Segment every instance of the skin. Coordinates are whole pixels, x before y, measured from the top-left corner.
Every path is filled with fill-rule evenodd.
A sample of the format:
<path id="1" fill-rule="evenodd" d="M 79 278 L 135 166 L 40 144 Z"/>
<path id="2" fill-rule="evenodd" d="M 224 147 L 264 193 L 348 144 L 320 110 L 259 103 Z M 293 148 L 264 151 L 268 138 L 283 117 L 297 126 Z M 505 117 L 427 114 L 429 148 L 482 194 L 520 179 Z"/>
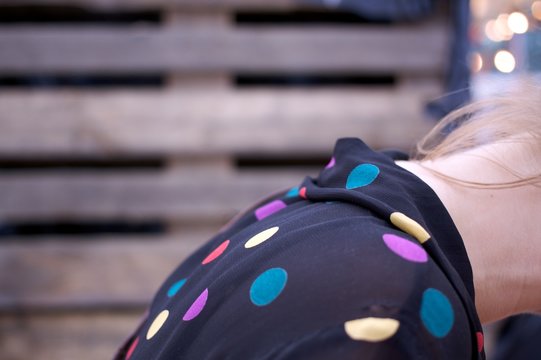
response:
<path id="1" fill-rule="evenodd" d="M 431 161 L 397 161 L 397 164 L 416 175 L 433 189 L 446 207 L 462 237 L 472 266 L 477 310 L 482 323 L 488 323 L 515 314 L 527 312 L 538 312 L 541 308 L 541 229 L 541 187 L 532 185 L 501 189 L 479 189 L 457 184 L 435 175 L 430 169 L 463 180 L 491 183 L 511 181 L 518 179 L 492 160 L 496 160 L 523 174 L 531 172 L 532 163 L 531 154 L 524 151 L 524 145 L 509 143 L 495 143 Z"/>

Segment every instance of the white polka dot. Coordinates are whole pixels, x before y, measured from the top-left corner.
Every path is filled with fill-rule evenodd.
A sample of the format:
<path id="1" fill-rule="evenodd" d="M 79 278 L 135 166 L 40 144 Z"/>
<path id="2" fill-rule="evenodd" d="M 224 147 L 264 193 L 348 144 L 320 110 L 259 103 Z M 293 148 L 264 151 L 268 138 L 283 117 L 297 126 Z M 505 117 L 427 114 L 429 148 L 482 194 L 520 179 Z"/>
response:
<path id="1" fill-rule="evenodd" d="M 156 334 L 161 328 L 163 326 L 169 315 L 169 311 L 167 310 L 163 310 L 163 311 L 159 313 L 150 326 L 146 335 L 146 339 L 149 340 L 156 335 Z"/>
<path id="2" fill-rule="evenodd" d="M 355 340 L 360 340 L 372 342 L 377 342 L 385 340 L 393 336 L 397 331 L 400 325 L 399 321 L 391 318 L 382 318 L 368 317 L 366 318 L 357 319 L 345 322 L 344 326 L 345 330 L 349 337 Z"/>
<path id="3" fill-rule="evenodd" d="M 390 215 L 390 220 L 396 227 L 410 235 L 416 238 L 421 244 L 427 241 L 430 237 L 430 235 L 419 223 L 400 212 L 395 212 Z"/>
<path id="4" fill-rule="evenodd" d="M 246 242 L 244 246 L 246 248 L 251 248 L 261 244 L 262 243 L 269 239 L 274 235 L 276 234 L 279 229 L 280 228 L 276 226 L 263 231 L 255 235 Z"/>

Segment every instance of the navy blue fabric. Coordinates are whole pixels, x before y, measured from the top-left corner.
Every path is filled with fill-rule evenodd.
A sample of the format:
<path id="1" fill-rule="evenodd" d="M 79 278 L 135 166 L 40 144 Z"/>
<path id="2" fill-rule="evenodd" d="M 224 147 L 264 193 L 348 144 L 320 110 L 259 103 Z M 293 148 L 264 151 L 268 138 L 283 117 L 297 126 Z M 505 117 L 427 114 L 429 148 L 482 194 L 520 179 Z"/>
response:
<path id="1" fill-rule="evenodd" d="M 117 355 L 117 359 L 124 359 L 129 351 L 130 359 L 426 359 L 484 359 L 484 352 L 478 352 L 477 337 L 482 330 L 474 307 L 474 291 L 470 264 L 461 238 L 444 206 L 434 192 L 416 176 L 396 165 L 391 155 L 405 157 L 397 152 L 374 152 L 358 139 L 342 139 L 337 142 L 333 156 L 335 164 L 322 170 L 317 178 L 306 177 L 294 191 L 285 191 L 254 206 L 176 268 L 156 294 L 145 320 Z M 388 339 L 376 342 L 352 339 L 345 330 L 345 322 L 366 318 L 390 318 L 399 322 L 398 330 Z M 287 282 L 277 297 L 263 306 L 256 304 L 251 297 L 252 286 L 260 274 L 277 267 L 287 272 Z M 421 245 L 414 237 L 393 225 L 389 215 L 400 212 L 417 221 L 430 235 L 430 239 Z M 452 308 L 452 326 L 441 336 L 437 334 L 442 328 L 441 307 L 424 307 L 426 290 L 443 294 Z M 423 261 L 411 261 L 391 250 L 384 241 L 384 236 L 395 236 L 427 256 Z M 363 185 L 350 188 L 353 170 L 367 164 L 380 172 L 367 176 Z M 204 290 L 208 291 L 207 303 L 196 317 L 188 321 L 182 320 L 187 310 Z M 271 238 L 252 248 L 245 248 L 247 241 L 260 232 L 276 227 L 280 228 Z M 256 217 L 256 210 L 274 201 L 281 201 L 285 207 L 263 218 Z M 157 333 L 147 341 L 148 331 L 157 316 L 166 309 L 170 315 Z M 220 256 L 205 265 L 205 258 L 228 239 L 228 246 Z M 181 279 L 188 279 L 175 296 L 168 295 L 172 286 Z"/>
<path id="2" fill-rule="evenodd" d="M 526 360 L 537 359 L 541 357 L 541 316 L 537 315 L 526 314 L 509 318 L 505 321 L 492 352 L 492 360 L 506 360 L 510 359 L 517 360 Z"/>

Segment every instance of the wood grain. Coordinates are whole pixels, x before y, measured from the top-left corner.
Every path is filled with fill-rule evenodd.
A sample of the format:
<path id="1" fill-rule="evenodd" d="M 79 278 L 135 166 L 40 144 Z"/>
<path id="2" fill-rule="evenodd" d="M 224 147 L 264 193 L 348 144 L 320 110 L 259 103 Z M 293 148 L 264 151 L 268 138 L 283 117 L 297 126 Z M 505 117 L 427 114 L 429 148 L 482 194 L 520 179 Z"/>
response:
<path id="1" fill-rule="evenodd" d="M 127 337 L 134 331 L 139 322 L 143 311 L 124 313 L 77 313 L 61 315 L 31 315 L 20 313 L 0 316 L 0 353 L 3 360 L 26 360 L 30 359 L 51 360 L 84 360 L 111 359 Z"/>
<path id="2" fill-rule="evenodd" d="M 308 6 L 308 1 L 298 0 L 276 0 L 272 1 L 260 0 L 0 0 L 0 5 L 35 5 L 56 6 L 61 5 L 78 6 L 86 8 L 106 10 L 129 10 L 152 9 L 164 7 L 194 8 L 197 9 L 203 8 L 218 9 L 243 8 L 256 9 L 283 9 L 296 8 L 300 6 Z"/>
<path id="3" fill-rule="evenodd" d="M 0 217 L 5 221 L 66 221 L 89 220 L 138 220 L 153 219 L 201 223 L 212 223 L 223 222 L 262 197 L 282 189 L 286 189 L 300 184 L 304 177 L 299 174 L 280 174 L 265 172 L 250 174 L 196 176 L 185 174 L 164 175 L 132 171 L 123 173 L 88 173 L 90 172 L 7 174 L 0 176 L 0 191 L 3 195 L 0 204 Z"/>
<path id="4" fill-rule="evenodd" d="M 10 75 L 36 73 L 71 74 L 91 73 L 96 74 L 140 74 L 147 73 L 152 74 L 166 71 L 189 72 L 227 71 L 248 73 L 253 72 L 309 73 L 314 72 L 340 73 L 349 72 L 380 73 L 405 73 L 439 74 L 443 67 L 447 44 L 443 25 L 431 24 L 427 26 L 412 25 L 403 27 L 361 26 L 275 27 L 271 26 L 243 27 L 220 31 L 211 27 L 173 26 L 169 28 L 137 26 L 129 27 L 66 26 L 58 27 L 5 26 L 0 28 L 0 74 Z"/>
<path id="5" fill-rule="evenodd" d="M 158 287 L 179 263 L 214 235 L 210 228 L 207 230 L 178 232 L 163 236 L 115 236 L 78 238 L 74 237 L 43 237 L 30 241 L 24 238 L 5 239 L 0 249 L 0 287 L 2 291 L 0 298 L 0 313 L 12 311 L 34 311 L 64 313 L 68 311 L 106 309 L 139 308 L 147 306 Z"/>
<path id="6" fill-rule="evenodd" d="M 229 91 L 209 90 L 174 91 L 126 91 L 76 92 L 72 91 L 4 92 L 0 95 L 0 157 L 20 158 L 25 157 L 70 156 L 76 157 L 87 156 L 199 155 L 268 154 L 329 154 L 336 139 L 340 137 L 360 137 L 374 148 L 391 147 L 409 149 L 432 125 L 423 118 L 424 105 L 431 96 L 425 91 L 408 88 L 407 92 L 385 89 L 363 90 L 270 90 Z"/>

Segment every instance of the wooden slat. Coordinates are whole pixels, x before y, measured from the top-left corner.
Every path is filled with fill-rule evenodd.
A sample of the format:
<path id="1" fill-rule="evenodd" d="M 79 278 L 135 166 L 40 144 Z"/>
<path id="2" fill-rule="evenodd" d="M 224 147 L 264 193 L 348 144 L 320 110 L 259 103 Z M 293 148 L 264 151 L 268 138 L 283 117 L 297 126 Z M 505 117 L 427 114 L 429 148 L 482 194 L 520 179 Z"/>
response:
<path id="1" fill-rule="evenodd" d="M 185 9 L 169 9 L 165 13 L 164 25 L 168 27 L 180 26 L 184 27 L 188 25 L 192 27 L 201 27 L 212 28 L 217 32 L 223 31 L 232 26 L 233 17 L 228 12 L 219 10 L 207 11 L 188 11 Z M 226 71 L 222 72 L 195 73 L 180 72 L 182 73 L 168 73 L 165 78 L 165 83 L 168 88 L 197 87 L 214 88 L 228 88 L 232 85 L 233 79 Z"/>
<path id="2" fill-rule="evenodd" d="M 429 96 L 411 88 L 403 92 L 388 90 L 305 90 L 278 91 L 272 90 L 228 91 L 194 91 L 150 92 L 5 92 L 0 95 L 0 157 L 110 155 L 176 154 L 181 155 L 205 154 L 264 153 L 296 153 L 325 154 L 330 152 L 337 137 L 358 136 L 374 147 L 394 147 L 408 149 L 428 130 L 430 123 L 423 118 L 424 104 Z"/>
<path id="3" fill-rule="evenodd" d="M 213 8 L 211 9 L 223 8 L 276 9 L 285 9 L 296 8 L 300 5 L 304 5 L 309 3 L 308 1 L 298 0 L 276 0 L 272 1 L 262 0 L 0 0 L 0 5 L 53 5 L 76 6 L 99 9 L 114 10 L 154 9 L 160 7 L 200 8 Z"/>
<path id="4" fill-rule="evenodd" d="M 232 26 L 232 15 L 226 11 L 217 9 L 211 10 L 192 10 L 168 8 L 164 15 L 163 24 L 168 27 L 173 26 L 183 26 L 188 25 L 191 27 L 210 27 L 223 29 Z"/>
<path id="5" fill-rule="evenodd" d="M 22 314 L 6 315 L 0 316 L 0 357 L 4 360 L 26 360 L 30 359 L 49 360 L 83 360 L 112 359 L 116 351 L 124 341 L 135 329 L 140 321 L 141 312 L 134 313 L 99 313 L 60 315 L 35 315 L 31 316 Z"/>
<path id="6" fill-rule="evenodd" d="M 335 27 L 267 27 L 239 28 L 228 31 L 218 31 L 212 28 L 174 26 L 169 29 L 154 27 L 37 27 L 13 26 L 0 28 L 0 74 L 54 73 L 58 74 L 97 73 L 154 73 L 164 71 L 222 71 L 306 73 L 315 71 L 340 73 L 353 71 L 398 73 L 403 72 L 413 72 L 437 74 L 443 68 L 446 43 L 443 25 L 435 26 L 431 24 L 427 26 L 393 27 L 357 27 L 353 26 Z"/>
<path id="7" fill-rule="evenodd" d="M 122 220 L 166 219 L 170 221 L 201 222 L 214 223 L 226 220 L 262 197 L 276 191 L 298 185 L 304 179 L 300 174 L 292 175 L 263 172 L 256 174 L 243 174 L 236 176 L 210 174 L 206 176 L 195 176 L 191 174 L 167 175 L 131 172 L 113 174 L 73 173 L 53 173 L 47 174 L 31 172 L 27 174 L 5 174 L 0 177 L 0 218 L 4 221 L 22 221 L 26 220 L 43 221 L 109 220 L 113 219 Z"/>
<path id="8" fill-rule="evenodd" d="M 66 237 L 61 241 L 52 237 L 42 237 L 33 241 L 24 238 L 4 239 L 0 249 L 0 287 L 2 291 L 0 295 L 0 313 L 12 310 L 21 310 L 62 311 L 106 308 L 143 307 L 147 305 L 162 282 L 187 256 L 212 237 L 214 232 L 201 230 L 196 232 L 181 232 L 163 237 L 121 237 L 81 238 Z"/>

